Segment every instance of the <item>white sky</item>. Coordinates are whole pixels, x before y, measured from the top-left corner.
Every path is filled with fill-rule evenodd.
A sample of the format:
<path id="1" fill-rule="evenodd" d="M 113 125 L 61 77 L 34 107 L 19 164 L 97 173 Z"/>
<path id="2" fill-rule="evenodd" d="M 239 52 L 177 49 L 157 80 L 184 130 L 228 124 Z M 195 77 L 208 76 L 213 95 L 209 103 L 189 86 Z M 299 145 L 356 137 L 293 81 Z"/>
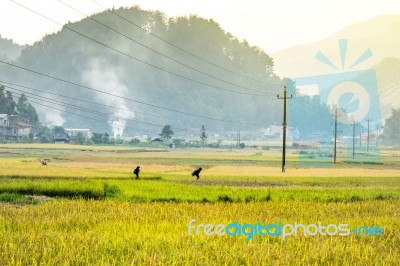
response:
<path id="1" fill-rule="evenodd" d="M 137 4 L 143 9 L 159 10 L 170 16 L 175 16 L 195 14 L 205 18 L 212 18 L 221 25 L 223 29 L 242 39 L 248 40 L 250 44 L 259 46 L 269 53 L 299 44 L 307 44 L 327 37 L 346 26 L 355 23 L 367 20 L 381 14 L 400 14 L 400 0 L 266 0 L 117 0 L 113 1 L 95 0 L 108 7 L 131 6 Z M 59 26 L 28 11 L 8 0 L 0 0 L 0 35 L 4 38 L 9 38 L 20 44 L 31 44 L 46 34 L 60 30 Z M 62 23 L 79 20 L 82 16 L 55 0 L 14 0 L 37 11 L 42 14 Z M 99 7 L 90 0 L 62 0 L 88 14 L 101 11 Z"/>

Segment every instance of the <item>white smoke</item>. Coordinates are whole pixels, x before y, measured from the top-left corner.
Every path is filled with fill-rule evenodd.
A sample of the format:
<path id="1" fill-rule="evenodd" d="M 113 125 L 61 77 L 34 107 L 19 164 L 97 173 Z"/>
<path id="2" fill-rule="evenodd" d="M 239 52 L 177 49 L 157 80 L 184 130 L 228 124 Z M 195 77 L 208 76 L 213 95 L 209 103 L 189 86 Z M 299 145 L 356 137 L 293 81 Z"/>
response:
<path id="1" fill-rule="evenodd" d="M 90 87 L 120 96 L 128 95 L 128 88 L 120 81 L 120 77 L 123 76 L 123 70 L 117 67 L 112 66 L 109 62 L 101 59 L 95 59 L 90 61 L 87 67 L 87 70 L 83 72 L 81 77 L 84 82 L 89 84 Z M 135 117 L 134 113 L 125 110 L 117 109 L 112 109 L 112 113 L 109 117 L 108 121 L 112 129 L 114 137 L 118 136 L 122 137 L 126 124 L 126 120 Z M 107 105 L 118 107 L 118 108 L 129 109 L 124 99 L 101 93 L 96 92 L 96 98 Z"/>
<path id="2" fill-rule="evenodd" d="M 61 112 L 60 112 L 56 110 L 50 112 L 48 111 L 44 111 L 43 113 L 46 126 L 47 125 L 52 126 L 56 125 L 60 126 L 64 125 L 65 121 L 65 119 L 61 116 Z"/>

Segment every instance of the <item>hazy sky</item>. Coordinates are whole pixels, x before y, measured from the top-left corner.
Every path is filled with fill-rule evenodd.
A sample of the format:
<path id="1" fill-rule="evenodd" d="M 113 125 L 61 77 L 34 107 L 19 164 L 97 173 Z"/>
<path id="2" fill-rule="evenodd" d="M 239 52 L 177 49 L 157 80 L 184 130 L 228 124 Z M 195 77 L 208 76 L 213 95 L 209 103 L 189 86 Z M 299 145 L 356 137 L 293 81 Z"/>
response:
<path id="1" fill-rule="evenodd" d="M 298 44 L 305 44 L 322 39 L 331 35 L 347 25 L 367 20 L 381 14 L 400 14 L 400 0 L 278 0 L 274 1 L 264 0 L 118 0 L 114 1 L 96 0 L 98 2 L 109 7 L 114 7 L 138 5 L 143 9 L 160 10 L 170 16 L 177 16 L 195 14 L 205 18 L 212 18 L 220 24 L 223 29 L 242 39 L 247 39 L 251 44 L 259 46 L 269 53 Z M 44 35 L 59 30 L 59 26 L 28 11 L 8 0 L 0 0 L 0 35 L 21 44 L 30 44 L 39 39 Z M 14 0 L 62 23 L 79 20 L 82 16 L 55 0 Z M 103 10 L 90 0 L 62 0 L 88 14 Z"/>

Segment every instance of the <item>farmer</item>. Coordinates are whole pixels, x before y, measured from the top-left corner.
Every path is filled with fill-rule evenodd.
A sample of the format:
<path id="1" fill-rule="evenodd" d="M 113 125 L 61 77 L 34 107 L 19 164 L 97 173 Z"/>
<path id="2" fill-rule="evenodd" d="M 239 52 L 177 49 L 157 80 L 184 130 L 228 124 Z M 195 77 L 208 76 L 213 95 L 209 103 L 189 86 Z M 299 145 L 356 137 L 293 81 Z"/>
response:
<path id="1" fill-rule="evenodd" d="M 140 166 L 138 166 L 134 169 L 133 174 L 136 175 L 136 179 L 139 179 Z"/>
<path id="2" fill-rule="evenodd" d="M 191 173 L 192 176 L 196 176 L 198 180 L 200 177 L 199 175 L 202 170 L 201 166 L 200 168 L 199 168 L 195 170 Z"/>

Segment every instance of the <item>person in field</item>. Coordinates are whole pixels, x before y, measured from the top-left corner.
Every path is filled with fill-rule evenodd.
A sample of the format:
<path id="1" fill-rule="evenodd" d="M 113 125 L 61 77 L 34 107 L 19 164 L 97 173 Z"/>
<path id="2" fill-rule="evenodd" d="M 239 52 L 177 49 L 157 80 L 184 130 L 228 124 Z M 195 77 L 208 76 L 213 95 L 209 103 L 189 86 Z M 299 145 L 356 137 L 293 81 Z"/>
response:
<path id="1" fill-rule="evenodd" d="M 134 169 L 133 173 L 136 177 L 136 179 L 139 179 L 140 167 L 141 166 L 138 166 Z"/>
<path id="2" fill-rule="evenodd" d="M 192 176 L 196 176 L 198 180 L 200 177 L 200 173 L 202 170 L 201 166 L 200 168 L 199 168 L 195 170 L 191 173 Z"/>

